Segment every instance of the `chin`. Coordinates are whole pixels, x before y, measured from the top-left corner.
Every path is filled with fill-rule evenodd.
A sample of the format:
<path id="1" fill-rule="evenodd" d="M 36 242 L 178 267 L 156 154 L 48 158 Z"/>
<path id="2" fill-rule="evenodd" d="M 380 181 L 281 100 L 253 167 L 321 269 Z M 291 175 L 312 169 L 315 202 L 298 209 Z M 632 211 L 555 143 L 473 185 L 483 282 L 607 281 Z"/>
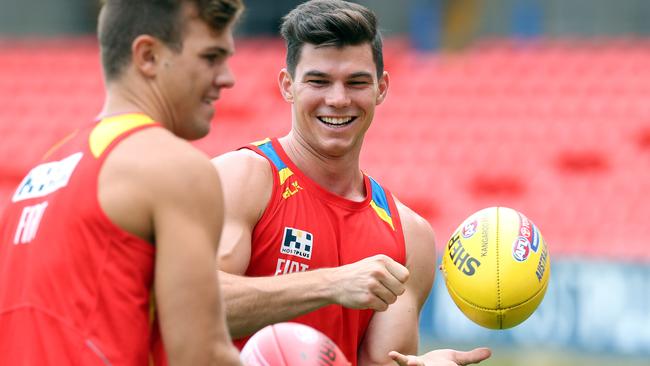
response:
<path id="1" fill-rule="evenodd" d="M 189 140 L 196 140 L 205 137 L 210 131 L 211 126 L 210 121 L 205 121 L 195 121 L 192 125 L 188 125 L 178 136 L 184 139 Z"/>
<path id="2" fill-rule="evenodd" d="M 342 156 L 346 154 L 353 149 L 352 144 L 345 141 L 330 140 L 326 140 L 321 143 L 322 148 L 327 155 L 334 156 Z"/>

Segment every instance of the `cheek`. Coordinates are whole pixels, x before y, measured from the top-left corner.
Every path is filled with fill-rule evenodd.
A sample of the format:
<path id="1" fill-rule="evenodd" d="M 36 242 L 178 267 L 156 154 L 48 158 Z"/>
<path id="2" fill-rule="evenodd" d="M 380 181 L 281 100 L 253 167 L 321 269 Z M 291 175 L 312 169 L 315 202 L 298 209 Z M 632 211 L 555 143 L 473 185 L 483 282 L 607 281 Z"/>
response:
<path id="1" fill-rule="evenodd" d="M 309 91 L 303 91 L 295 95 L 294 102 L 296 109 L 309 113 L 311 111 L 317 108 L 321 99 L 317 94 Z"/>
<path id="2" fill-rule="evenodd" d="M 358 100 L 358 104 L 364 109 L 374 109 L 378 103 L 378 94 L 366 92 L 359 96 Z"/>

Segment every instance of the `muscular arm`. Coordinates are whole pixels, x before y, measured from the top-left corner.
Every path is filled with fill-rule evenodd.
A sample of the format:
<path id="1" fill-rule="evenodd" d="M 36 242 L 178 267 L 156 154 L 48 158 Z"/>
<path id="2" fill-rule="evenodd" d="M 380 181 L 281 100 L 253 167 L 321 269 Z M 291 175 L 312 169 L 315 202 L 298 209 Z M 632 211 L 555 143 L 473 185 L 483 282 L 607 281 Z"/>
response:
<path id="1" fill-rule="evenodd" d="M 239 365 L 236 351 L 230 341 L 225 323 L 215 270 L 215 256 L 221 227 L 223 207 L 219 180 L 208 160 L 190 146 L 161 129 L 148 129 L 132 135 L 115 148 L 107 160 L 100 178 L 100 201 L 108 216 L 120 227 L 147 240 L 155 239 L 156 251 L 154 280 L 156 304 L 168 359 L 171 365 L 182 364 L 209 364 Z"/>
<path id="2" fill-rule="evenodd" d="M 233 338 L 240 338 L 251 334 L 267 325 L 288 320 L 317 309 L 332 302 L 327 300 L 329 290 L 323 286 L 322 271 L 310 271 L 270 277 L 246 277 L 220 272 L 222 289 L 226 302 L 228 325 Z"/>
<path id="3" fill-rule="evenodd" d="M 213 159 L 213 164 L 221 172 L 226 208 L 227 209 L 218 257 L 222 290 L 224 294 L 228 324 L 232 335 L 236 338 L 251 334 L 269 324 L 290 319 L 328 304 L 329 290 L 325 284 L 327 280 L 327 273 L 316 271 L 297 273 L 282 276 L 262 277 L 244 277 L 250 259 L 252 231 L 267 205 L 271 196 L 273 184 L 272 170 L 264 158 L 250 151 L 242 150 L 229 153 Z"/>
<path id="4" fill-rule="evenodd" d="M 224 294 L 228 324 L 231 334 L 236 338 L 251 334 L 269 324 L 289 320 L 327 305 L 335 303 L 352 308 L 370 308 L 380 311 L 385 310 L 403 290 L 402 284 L 408 276 L 406 269 L 386 256 L 375 256 L 353 264 L 335 268 L 327 268 L 278 276 L 260 277 L 243 277 L 250 261 L 252 232 L 270 199 L 273 180 L 271 168 L 265 159 L 252 152 L 244 150 L 229 153 L 214 159 L 213 163 L 222 174 L 226 211 L 223 233 L 218 256 L 222 290 Z"/>
<path id="5" fill-rule="evenodd" d="M 387 311 L 375 314 L 369 325 L 364 341 L 360 349 L 359 366 L 381 365 L 418 366 L 453 366 L 474 364 L 490 357 L 491 351 L 486 348 L 479 348 L 466 352 L 448 349 L 434 350 L 417 357 L 419 336 L 418 331 L 419 313 L 430 292 L 434 279 L 436 262 L 434 236 L 430 224 L 398 201 L 397 206 L 401 217 L 407 251 L 406 260 L 411 276 L 406 285 L 406 291 Z"/>
<path id="6" fill-rule="evenodd" d="M 417 354 L 418 342 L 418 324 L 420 311 L 429 294 L 434 280 L 436 259 L 435 252 L 434 234 L 429 224 L 422 218 L 402 204 L 397 202 L 398 209 L 402 223 L 406 246 L 406 264 L 411 276 L 406 283 L 406 290 L 387 311 L 380 313 L 375 313 L 369 325 L 360 353 L 359 365 L 363 366 L 374 365 L 394 365 L 394 363 L 388 356 L 388 351 L 395 350 L 405 354 Z"/>

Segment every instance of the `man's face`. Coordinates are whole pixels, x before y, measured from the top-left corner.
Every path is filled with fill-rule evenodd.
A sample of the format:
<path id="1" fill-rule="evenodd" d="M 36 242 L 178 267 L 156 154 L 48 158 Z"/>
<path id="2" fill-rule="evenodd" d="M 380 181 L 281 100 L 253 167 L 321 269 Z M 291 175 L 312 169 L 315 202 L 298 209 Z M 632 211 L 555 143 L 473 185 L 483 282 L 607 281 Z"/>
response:
<path id="1" fill-rule="evenodd" d="M 221 88 L 231 88 L 234 84 L 234 78 L 227 61 L 234 51 L 234 42 L 230 26 L 220 33 L 214 32 L 206 23 L 196 16 L 196 11 L 191 7 L 186 7 L 184 13 L 185 21 L 182 48 L 180 52 L 169 49 L 162 53 L 162 70 L 160 74 L 158 89 L 164 104 L 165 112 L 172 130 L 177 136 L 191 140 L 203 137 L 209 132 L 211 120 L 214 114 L 214 108 L 213 104 L 220 96 Z"/>
<path id="2" fill-rule="evenodd" d="M 293 118 L 293 133 L 323 155 L 335 157 L 343 155 L 352 150 L 360 151 L 364 135 L 370 125 L 374 115 L 375 106 L 381 103 L 387 94 L 388 78 L 386 72 L 378 81 L 370 44 L 366 43 L 361 45 L 338 47 L 317 47 L 311 44 L 304 44 L 293 79 L 285 69 L 280 73 L 280 84 L 285 99 L 293 104 L 292 112 Z"/>

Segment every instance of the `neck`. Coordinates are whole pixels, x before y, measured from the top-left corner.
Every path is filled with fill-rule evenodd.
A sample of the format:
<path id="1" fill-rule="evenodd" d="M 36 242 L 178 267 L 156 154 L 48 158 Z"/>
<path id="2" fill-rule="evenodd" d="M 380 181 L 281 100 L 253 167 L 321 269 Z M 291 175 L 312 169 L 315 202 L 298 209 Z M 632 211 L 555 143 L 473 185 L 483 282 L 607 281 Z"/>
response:
<path id="1" fill-rule="evenodd" d="M 304 141 L 296 137 L 294 133 L 290 132 L 287 136 L 280 138 L 279 141 L 286 153 L 295 165 L 307 176 L 323 188 L 341 197 L 354 201 L 361 201 L 365 199 L 366 195 L 363 175 L 359 167 L 359 150 L 352 151 L 342 156 L 328 156 L 318 151 L 310 146 Z"/>
<path id="2" fill-rule="evenodd" d="M 121 80 L 113 81 L 107 83 L 105 100 L 104 105 L 98 117 L 100 119 L 109 116 L 128 113 L 140 113 L 145 114 L 169 129 L 171 129 L 169 114 L 163 104 L 158 102 L 160 98 L 154 98 L 155 93 L 147 93 L 148 90 L 153 91 L 152 87 L 144 82 L 132 81 L 128 78 L 122 78 Z"/>

